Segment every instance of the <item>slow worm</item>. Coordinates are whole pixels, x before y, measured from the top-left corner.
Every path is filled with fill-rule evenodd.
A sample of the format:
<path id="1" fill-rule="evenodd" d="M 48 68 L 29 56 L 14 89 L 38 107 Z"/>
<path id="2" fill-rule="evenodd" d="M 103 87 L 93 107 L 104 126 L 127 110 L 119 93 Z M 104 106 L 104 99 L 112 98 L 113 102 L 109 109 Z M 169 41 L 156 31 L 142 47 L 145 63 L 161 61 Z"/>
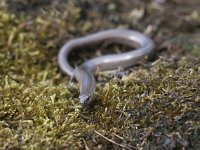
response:
<path id="1" fill-rule="evenodd" d="M 96 84 L 95 80 L 94 75 L 97 70 L 103 71 L 113 69 L 117 69 L 118 67 L 122 67 L 126 68 L 131 66 L 135 64 L 144 57 L 149 55 L 153 53 L 155 45 L 153 41 L 148 37 L 143 34 L 136 31 L 131 30 L 119 29 L 111 29 L 102 31 L 95 33 L 79 38 L 68 41 L 60 50 L 58 56 L 58 62 L 60 67 L 63 72 L 71 76 L 72 79 L 74 76 L 80 85 L 80 94 L 79 98 L 82 105 L 86 105 L 91 102 L 91 100 L 95 91 Z M 137 49 L 120 54 L 111 54 L 98 57 L 89 60 L 85 62 L 76 68 L 74 69 L 68 62 L 68 55 L 70 51 L 81 47 L 98 44 L 104 42 L 109 42 L 117 43 L 130 46 Z"/>

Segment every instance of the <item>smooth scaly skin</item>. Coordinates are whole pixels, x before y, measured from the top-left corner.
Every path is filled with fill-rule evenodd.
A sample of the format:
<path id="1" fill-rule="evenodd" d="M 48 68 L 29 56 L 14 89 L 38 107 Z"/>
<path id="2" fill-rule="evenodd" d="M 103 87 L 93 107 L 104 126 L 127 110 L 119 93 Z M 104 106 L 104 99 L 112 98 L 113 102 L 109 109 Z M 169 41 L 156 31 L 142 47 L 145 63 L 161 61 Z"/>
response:
<path id="1" fill-rule="evenodd" d="M 96 83 L 94 78 L 94 74 L 98 67 L 98 71 L 103 71 L 113 69 L 117 69 L 118 67 L 122 67 L 126 68 L 135 64 L 140 60 L 146 56 L 152 54 L 155 46 L 153 41 L 149 38 L 143 34 L 132 30 L 116 29 L 112 29 L 108 30 L 102 31 L 88 35 L 87 36 L 75 39 L 68 42 L 62 47 L 59 53 L 58 58 L 59 65 L 61 69 L 64 73 L 68 74 L 72 77 L 75 77 L 80 84 L 80 93 L 79 100 L 80 98 L 80 103 L 84 105 L 89 103 L 95 91 Z M 90 45 L 94 45 L 103 42 L 113 42 L 122 44 L 130 46 L 137 49 L 131 51 L 120 54 L 113 54 L 102 56 L 88 60 L 81 65 L 75 69 L 71 67 L 67 60 L 69 52 L 73 49 Z"/>

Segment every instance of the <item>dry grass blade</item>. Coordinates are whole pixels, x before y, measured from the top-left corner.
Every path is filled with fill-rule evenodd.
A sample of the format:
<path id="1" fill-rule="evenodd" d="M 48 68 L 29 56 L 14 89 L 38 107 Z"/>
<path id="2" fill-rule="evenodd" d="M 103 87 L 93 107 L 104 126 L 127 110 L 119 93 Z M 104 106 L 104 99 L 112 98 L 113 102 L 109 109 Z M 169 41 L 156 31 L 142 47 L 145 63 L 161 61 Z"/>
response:
<path id="1" fill-rule="evenodd" d="M 135 147 L 133 147 L 126 145 L 118 143 L 113 140 L 106 137 L 100 133 L 96 131 L 94 131 L 95 133 L 102 137 L 106 140 L 116 145 L 129 150 L 131 150 Z"/>

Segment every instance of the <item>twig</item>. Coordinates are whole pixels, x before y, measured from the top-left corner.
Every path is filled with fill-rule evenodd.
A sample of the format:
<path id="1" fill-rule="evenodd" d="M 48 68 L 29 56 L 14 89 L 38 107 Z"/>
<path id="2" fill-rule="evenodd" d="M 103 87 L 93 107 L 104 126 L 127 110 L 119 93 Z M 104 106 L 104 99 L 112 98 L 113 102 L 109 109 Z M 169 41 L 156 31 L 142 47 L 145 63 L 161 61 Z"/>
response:
<path id="1" fill-rule="evenodd" d="M 96 131 L 94 131 L 94 132 L 108 141 L 116 145 L 124 148 L 130 150 L 132 150 L 133 147 L 128 146 L 121 144 L 118 143 L 114 141 L 113 140 L 106 137 L 100 133 Z"/>
<path id="2" fill-rule="evenodd" d="M 123 140 L 123 137 L 120 136 L 114 133 L 112 134 L 114 135 L 120 139 Z"/>

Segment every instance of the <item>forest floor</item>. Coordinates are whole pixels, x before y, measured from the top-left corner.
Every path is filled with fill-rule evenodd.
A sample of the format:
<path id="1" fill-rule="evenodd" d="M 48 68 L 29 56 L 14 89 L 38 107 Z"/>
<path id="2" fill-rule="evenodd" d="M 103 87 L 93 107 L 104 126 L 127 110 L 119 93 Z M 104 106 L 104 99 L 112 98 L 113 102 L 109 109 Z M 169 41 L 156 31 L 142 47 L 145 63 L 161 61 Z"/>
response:
<path id="1" fill-rule="evenodd" d="M 200 149 L 200 22 L 200 0 L 131 0 L 92 0 L 42 0 L 17 0 L 13 1 L 1 0 L 0 5 L 0 130 L 0 149 L 96 149 Z M 78 84 L 76 89 L 70 89 L 66 86 L 69 81 L 69 76 L 62 73 L 58 67 L 57 58 L 58 51 L 64 43 L 71 39 L 109 28 L 123 28 L 137 30 L 151 37 L 156 42 L 156 55 L 153 60 L 145 60 L 130 68 L 113 72 L 104 72 L 96 76 L 97 88 L 92 107 L 86 108 L 81 106 L 78 99 Z M 125 46 L 113 45 L 107 46 L 103 45 L 78 49 L 76 53 L 72 53 L 70 62 L 75 66 L 87 59 L 108 53 L 115 53 L 127 50 Z M 89 52 L 90 48 L 94 51 Z"/>

